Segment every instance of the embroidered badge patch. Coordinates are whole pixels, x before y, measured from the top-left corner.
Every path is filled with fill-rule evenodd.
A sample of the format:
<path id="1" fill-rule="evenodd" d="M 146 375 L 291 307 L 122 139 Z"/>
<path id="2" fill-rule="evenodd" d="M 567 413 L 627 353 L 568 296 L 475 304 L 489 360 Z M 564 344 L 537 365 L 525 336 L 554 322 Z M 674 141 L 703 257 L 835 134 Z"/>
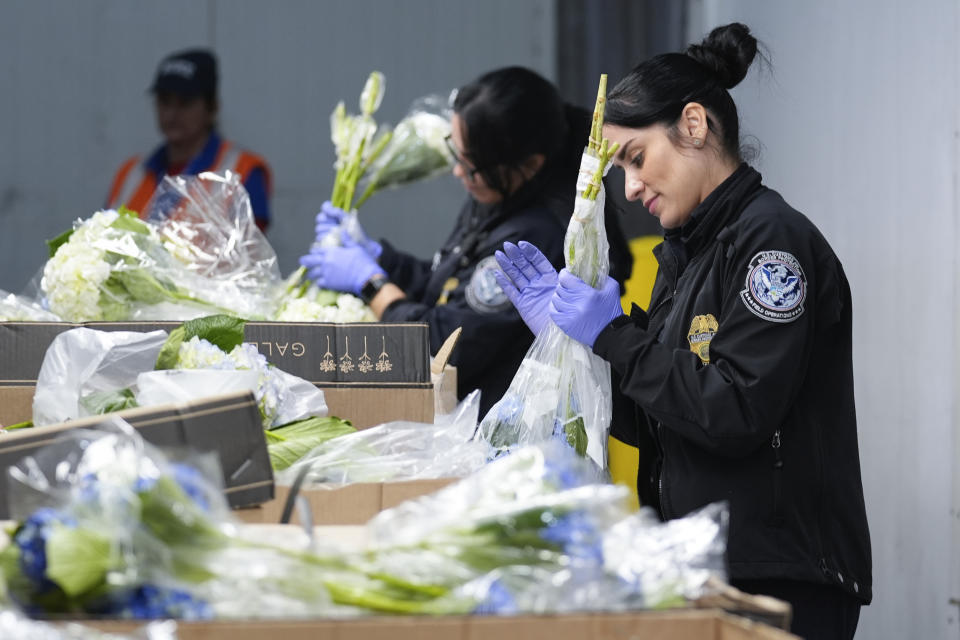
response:
<path id="1" fill-rule="evenodd" d="M 774 322 L 784 323 L 793 321 L 803 313 L 807 281 L 799 262 L 793 255 L 787 252 L 773 250 L 760 252 L 748 264 L 745 288 L 740 294 L 742 300 L 749 310 L 761 318 Z"/>
<path id="2" fill-rule="evenodd" d="M 493 313 L 502 311 L 510 307 L 511 303 L 493 275 L 494 271 L 501 270 L 494 256 L 489 256 L 479 262 L 475 268 L 465 291 L 466 301 L 471 308 L 481 313 Z"/>
<path id="3" fill-rule="evenodd" d="M 718 329 L 718 323 L 715 317 L 711 314 L 695 316 L 688 332 L 688 341 L 692 352 L 696 353 L 704 364 L 710 363 L 709 350 L 710 344 Z"/>

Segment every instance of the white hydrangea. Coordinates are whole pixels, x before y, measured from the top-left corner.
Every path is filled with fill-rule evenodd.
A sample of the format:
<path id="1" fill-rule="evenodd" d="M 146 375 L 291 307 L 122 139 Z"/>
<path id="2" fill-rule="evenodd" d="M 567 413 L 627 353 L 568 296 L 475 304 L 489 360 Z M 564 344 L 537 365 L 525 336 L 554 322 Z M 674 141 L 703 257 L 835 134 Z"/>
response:
<path id="1" fill-rule="evenodd" d="M 130 233 L 116 229 L 111 226 L 120 216 L 115 210 L 100 210 L 85 220 L 74 221 L 74 231 L 67 242 L 60 246 L 55 254 L 45 265 L 40 287 L 47 296 L 50 311 L 67 321 L 88 321 L 117 319 L 105 315 L 105 305 L 101 304 L 102 285 L 110 277 L 112 266 L 106 259 L 105 254 L 108 249 L 116 253 L 136 256 L 142 253 Z M 156 238 L 155 231 L 151 227 L 147 227 L 152 238 Z"/>
<path id="2" fill-rule="evenodd" d="M 306 297 L 295 298 L 287 300 L 283 305 L 277 315 L 276 320 L 287 322 L 320 322 L 341 323 L 374 322 L 376 318 L 371 309 L 359 298 L 350 294 L 342 294 L 337 297 L 335 304 L 323 304 Z"/>
<path id="3" fill-rule="evenodd" d="M 99 305 L 101 286 L 110 276 L 111 265 L 106 262 L 102 252 L 87 242 L 76 241 L 72 239 L 60 247 L 54 256 L 46 263 L 40 287 L 46 294 L 51 311 L 65 320 L 76 321 L 99 320 L 103 319 L 103 311 Z"/>
<path id="4" fill-rule="evenodd" d="M 215 345 L 204 339 L 195 336 L 189 340 L 182 343 L 179 350 L 176 368 L 181 369 L 248 370 L 259 372 L 258 385 L 255 395 L 266 426 L 272 426 L 288 392 L 273 367 L 267 362 L 266 357 L 251 344 L 243 343 L 237 346 L 228 354 Z"/>

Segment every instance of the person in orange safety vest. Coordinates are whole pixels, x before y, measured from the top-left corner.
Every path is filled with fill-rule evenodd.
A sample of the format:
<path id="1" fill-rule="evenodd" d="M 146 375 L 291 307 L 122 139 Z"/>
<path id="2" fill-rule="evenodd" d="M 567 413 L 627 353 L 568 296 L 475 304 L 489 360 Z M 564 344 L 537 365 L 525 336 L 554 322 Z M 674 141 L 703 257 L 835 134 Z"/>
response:
<path id="1" fill-rule="evenodd" d="M 123 205 L 146 217 L 148 204 L 157 186 L 165 175 L 194 175 L 206 171 L 222 172 L 230 170 L 240 175 L 243 185 L 248 192 L 256 224 L 264 231 L 270 223 L 269 200 L 271 189 L 270 169 L 262 157 L 242 149 L 221 137 L 215 128 L 219 107 L 217 92 L 217 63 L 212 51 L 193 49 L 171 54 L 161 61 L 153 84 L 150 89 L 154 96 L 158 127 L 165 142 L 145 158 L 135 155 L 124 162 L 115 175 L 106 204 L 109 209 Z"/>

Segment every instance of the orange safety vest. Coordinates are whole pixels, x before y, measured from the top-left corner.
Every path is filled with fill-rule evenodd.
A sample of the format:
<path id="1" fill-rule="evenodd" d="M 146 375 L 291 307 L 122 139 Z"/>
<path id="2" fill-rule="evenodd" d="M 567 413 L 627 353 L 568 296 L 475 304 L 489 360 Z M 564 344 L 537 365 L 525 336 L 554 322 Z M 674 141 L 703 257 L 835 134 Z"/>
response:
<path id="1" fill-rule="evenodd" d="M 139 213 L 141 218 L 146 218 L 147 206 L 158 184 L 158 174 L 146 166 L 141 160 L 142 156 L 133 156 L 123 163 L 114 178 L 107 202 L 107 208 L 117 208 L 122 205 Z M 222 140 L 213 163 L 203 171 L 221 172 L 228 169 L 240 175 L 241 181 L 245 181 L 253 170 L 259 168 L 264 172 L 268 193 L 271 189 L 269 168 L 263 158 L 251 152 L 238 148 L 228 141 Z"/>

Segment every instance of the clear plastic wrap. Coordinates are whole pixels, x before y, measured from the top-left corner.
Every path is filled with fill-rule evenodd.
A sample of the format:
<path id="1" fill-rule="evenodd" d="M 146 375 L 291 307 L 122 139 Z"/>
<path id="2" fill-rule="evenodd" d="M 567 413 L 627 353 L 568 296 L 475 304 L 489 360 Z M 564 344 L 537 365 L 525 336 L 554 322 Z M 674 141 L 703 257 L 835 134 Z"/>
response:
<path id="1" fill-rule="evenodd" d="M 140 619 L 163 618 L 194 619 L 268 617 L 279 618 L 336 613 L 323 582 L 339 575 L 336 561 L 243 542 L 238 536 L 226 501 L 209 468 L 216 459 L 204 459 L 208 472 L 194 465 L 168 461 L 160 452 L 144 442 L 126 422 L 108 417 L 98 430 L 77 430 L 11 468 L 10 510 L 20 524 L 12 534 L 11 544 L 2 550 L 0 567 L 10 600 L 38 615 L 75 614 Z"/>
<path id="2" fill-rule="evenodd" d="M 21 322 L 28 321 L 51 322 L 58 322 L 63 321 L 60 317 L 46 309 L 36 300 L 28 296 L 9 293 L 0 288 L 0 322 Z"/>
<path id="3" fill-rule="evenodd" d="M 726 505 L 712 505 L 685 518 L 662 524 L 650 510 L 635 515 L 627 508 L 625 487 L 600 483 L 599 469 L 559 443 L 548 442 L 542 446 L 522 448 L 492 463 L 458 483 L 379 514 L 367 524 L 368 554 L 373 554 L 373 568 L 414 584 L 456 584 L 444 597 L 449 602 L 469 601 L 473 613 L 513 614 L 636 609 L 683 605 L 704 594 L 709 580 L 725 579 Z"/>
<path id="4" fill-rule="evenodd" d="M 603 469 L 607 464 L 607 435 L 612 414 L 612 394 L 609 364 L 584 345 L 569 337 L 550 320 L 536 337 L 506 393 L 491 409 L 480 424 L 477 436 L 489 444 L 491 459 L 509 452 L 515 447 L 556 438 L 567 443 L 579 453 L 590 457 Z M 598 158 L 585 151 L 582 158 L 574 210 L 565 236 L 564 251 L 567 269 L 592 286 L 600 287 L 609 272 L 608 243 L 604 226 L 604 187 L 597 174 L 601 164 Z M 596 200 L 584 198 L 583 193 L 591 186 L 597 190 Z"/>
<path id="5" fill-rule="evenodd" d="M 82 400 L 94 393 L 110 392 L 129 387 L 141 372 L 152 370 L 162 346 L 167 338 L 167 332 L 160 330 L 147 333 L 121 331 L 109 332 L 80 327 L 56 335 L 46 352 L 38 375 L 33 401 L 33 421 L 36 426 L 44 426 L 91 415 L 91 411 Z"/>
<path id="6" fill-rule="evenodd" d="M 255 298 L 265 294 L 265 289 L 281 280 L 276 253 L 256 224 L 248 195 L 238 174 L 228 170 L 223 173 L 204 172 L 197 175 L 166 176 L 157 188 L 148 206 L 148 220 L 157 225 L 157 231 L 165 246 L 192 272 L 202 277 L 215 280 L 218 284 Z"/>
<path id="7" fill-rule="evenodd" d="M 118 392 L 133 401 L 128 406 L 147 406 L 172 402 L 185 402 L 221 393 L 249 389 L 256 396 L 266 428 L 277 427 L 312 416 L 326 416 L 327 408 L 323 392 L 311 383 L 274 367 L 251 344 L 239 344 L 228 353 L 197 336 L 180 343 L 173 368 L 156 371 L 158 356 L 169 338 L 167 332 L 160 330 L 148 333 L 132 332 L 107 332 L 81 327 L 58 334 L 48 348 L 39 372 L 33 406 L 34 425 L 40 426 L 101 413 L 105 402 L 116 402 Z"/>
<path id="8" fill-rule="evenodd" d="M 438 415 L 434 424 L 395 421 L 334 438 L 315 448 L 285 470 L 275 474 L 276 483 L 283 485 L 294 485 L 299 477 L 304 486 L 331 487 L 360 482 L 379 482 L 468 476 L 486 463 L 486 447 L 481 443 L 469 440 L 478 422 L 479 392 L 475 391 L 462 401 L 452 414 Z"/>
<path id="9" fill-rule="evenodd" d="M 272 298 L 280 278 L 275 253 L 254 224 L 248 197 L 237 175 L 227 171 L 226 176 L 210 173 L 187 177 L 166 177 L 153 196 L 150 220 L 140 220 L 131 211 L 98 211 L 88 219 L 75 221 L 73 230 L 52 241 L 53 255 L 44 267 L 40 285 L 44 298 L 42 305 L 65 320 L 77 322 L 104 320 L 184 320 L 214 313 L 226 313 L 249 319 L 267 318 L 272 310 Z"/>
<path id="10" fill-rule="evenodd" d="M 428 95 L 414 101 L 404 118 L 393 128 L 391 137 L 383 150 L 377 155 L 366 169 L 360 183 L 362 193 L 355 206 L 359 207 L 374 193 L 383 189 L 402 186 L 448 172 L 453 168 L 454 159 L 444 139 L 450 134 L 452 111 L 449 97 L 438 95 Z"/>
<path id="11" fill-rule="evenodd" d="M 114 617 L 236 618 L 397 614 L 505 614 L 627 609 L 683 605 L 689 594 L 700 593 L 706 576 L 716 576 L 724 543 L 725 507 L 719 506 L 702 521 L 680 520 L 665 524 L 630 514 L 625 487 L 597 483 L 597 467 L 558 443 L 522 448 L 439 492 L 383 512 L 367 523 L 365 543 L 349 549 L 308 550 L 289 545 L 280 548 L 239 534 L 217 485 L 210 457 L 198 459 L 200 466 L 169 461 L 115 416 L 93 431 L 78 430 L 11 467 L 10 513 L 21 522 L 0 554 L 0 572 L 10 600 L 38 614 L 81 613 Z"/>

